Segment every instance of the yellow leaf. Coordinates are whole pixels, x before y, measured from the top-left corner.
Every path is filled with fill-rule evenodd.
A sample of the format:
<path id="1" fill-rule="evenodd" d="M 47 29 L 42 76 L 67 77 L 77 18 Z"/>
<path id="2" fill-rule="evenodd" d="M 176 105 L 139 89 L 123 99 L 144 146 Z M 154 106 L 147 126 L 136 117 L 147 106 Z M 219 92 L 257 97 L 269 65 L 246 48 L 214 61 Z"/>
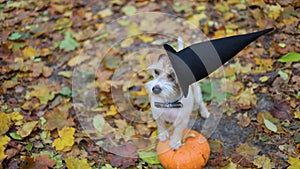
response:
<path id="1" fill-rule="evenodd" d="M 254 58 L 255 61 L 258 66 L 259 66 L 257 70 L 254 71 L 257 73 L 259 73 L 272 70 L 273 67 L 272 67 L 274 60 L 272 59 L 266 59 Z"/>
<path id="2" fill-rule="evenodd" d="M 229 162 L 231 163 L 229 163 L 225 166 L 220 169 L 237 169 L 237 164 L 236 164 L 231 161 Z"/>
<path id="3" fill-rule="evenodd" d="M 253 164 L 257 166 L 258 168 L 267 169 L 271 169 L 275 167 L 274 165 L 275 164 L 271 162 L 270 158 L 269 158 L 264 155 L 263 155 L 261 156 L 260 156 L 253 161 Z"/>
<path id="4" fill-rule="evenodd" d="M 5 136 L 0 136 L 0 146 L 4 146 L 5 145 L 11 140 L 8 136 L 4 135 Z"/>
<path id="5" fill-rule="evenodd" d="M 8 156 L 4 153 L 5 149 L 5 145 L 10 141 L 10 138 L 5 135 L 6 136 L 0 136 L 0 161 L 1 161 L 7 157 Z"/>
<path id="6" fill-rule="evenodd" d="M 5 133 L 9 130 L 11 123 L 11 121 L 9 115 L 3 112 L 0 112 L 0 135 L 1 135 Z"/>
<path id="7" fill-rule="evenodd" d="M 109 116 L 113 116 L 117 114 L 118 113 L 116 107 L 113 105 L 111 105 L 109 111 L 107 111 L 106 115 Z"/>
<path id="8" fill-rule="evenodd" d="M 288 163 L 291 165 L 286 169 L 299 169 L 300 167 L 300 161 L 299 157 L 293 158 L 294 157 L 289 157 Z"/>
<path id="9" fill-rule="evenodd" d="M 112 15 L 113 13 L 110 8 L 107 8 L 97 13 L 102 17 L 103 18 L 104 18 Z"/>
<path id="10" fill-rule="evenodd" d="M 25 96 L 25 97 L 27 100 L 31 98 L 31 97 L 35 97 L 39 99 L 42 105 L 43 104 L 47 104 L 49 100 L 52 100 L 53 99 L 55 95 L 53 91 L 52 93 L 51 90 L 50 86 L 42 83 L 43 84 L 39 84 L 35 86 L 31 86 L 34 90 L 30 92 L 27 92 Z"/>
<path id="11" fill-rule="evenodd" d="M 261 82 L 265 82 L 268 81 L 269 77 L 267 76 L 263 76 L 259 78 L 260 83 Z"/>
<path id="12" fill-rule="evenodd" d="M 251 106 L 256 105 L 257 99 L 256 95 L 254 93 L 252 88 L 246 88 L 240 95 L 238 99 L 238 103 L 242 106 Z"/>
<path id="13" fill-rule="evenodd" d="M 123 41 L 122 41 L 120 45 L 122 48 L 126 48 L 131 46 L 134 41 L 134 39 L 132 38 L 128 38 L 126 39 Z"/>
<path id="14" fill-rule="evenodd" d="M 129 24 L 127 27 L 128 36 L 135 36 L 141 34 L 141 32 L 137 24 L 135 23 L 131 23 L 133 24 Z"/>
<path id="15" fill-rule="evenodd" d="M 299 119 L 300 119 L 300 112 L 296 111 L 294 113 L 294 118 Z"/>
<path id="16" fill-rule="evenodd" d="M 77 56 L 72 58 L 68 61 L 68 65 L 71 67 L 72 67 L 85 61 L 91 58 L 87 57 L 89 56 L 83 55 L 79 55 Z"/>
<path id="17" fill-rule="evenodd" d="M 279 4 L 275 5 L 267 5 L 267 6 L 269 10 L 268 14 L 267 12 L 269 18 L 271 18 L 275 20 L 281 15 L 281 13 L 283 10 Z"/>
<path id="18" fill-rule="evenodd" d="M 29 121 L 31 122 L 27 122 L 23 124 L 22 128 L 21 128 L 17 131 L 17 135 L 18 134 L 22 137 L 27 137 L 29 134 L 30 136 L 30 134 L 35 127 L 38 122 L 39 121 Z"/>
<path id="19" fill-rule="evenodd" d="M 26 58 L 30 58 L 36 56 L 37 56 L 37 52 L 36 49 L 35 49 L 31 47 L 26 47 L 22 52 L 23 56 Z"/>
<path id="20" fill-rule="evenodd" d="M 12 88 L 19 84 L 19 82 L 15 82 L 11 80 L 6 80 L 8 81 L 4 81 L 2 84 L 2 88 L 6 89 L 4 90 Z"/>
<path id="21" fill-rule="evenodd" d="M 199 28 L 200 24 L 200 20 L 207 18 L 208 17 L 204 14 L 206 13 L 199 13 L 201 14 L 196 14 L 191 16 L 191 17 L 188 18 L 188 22 L 189 21 L 191 25 L 188 26 L 192 29 L 195 28 L 193 29 Z"/>
<path id="22" fill-rule="evenodd" d="M 155 39 L 153 37 L 145 35 L 141 35 L 137 37 L 142 40 L 144 43 L 148 43 L 153 41 Z"/>
<path id="23" fill-rule="evenodd" d="M 67 168 L 70 169 L 91 169 L 91 165 L 87 162 L 87 159 L 79 159 L 72 156 L 67 156 L 65 160 Z"/>
<path id="24" fill-rule="evenodd" d="M 55 150 L 60 150 L 65 151 L 72 147 L 74 143 L 74 138 L 75 140 L 74 136 L 75 130 L 73 127 L 64 127 L 63 129 L 58 131 L 59 137 L 60 138 L 55 139 L 52 145 L 52 147 L 54 147 L 57 149 Z"/>
<path id="25" fill-rule="evenodd" d="M 14 112 L 10 114 L 9 115 L 11 120 L 15 122 L 18 121 L 22 120 L 24 118 L 23 115 L 22 115 L 18 112 Z"/>

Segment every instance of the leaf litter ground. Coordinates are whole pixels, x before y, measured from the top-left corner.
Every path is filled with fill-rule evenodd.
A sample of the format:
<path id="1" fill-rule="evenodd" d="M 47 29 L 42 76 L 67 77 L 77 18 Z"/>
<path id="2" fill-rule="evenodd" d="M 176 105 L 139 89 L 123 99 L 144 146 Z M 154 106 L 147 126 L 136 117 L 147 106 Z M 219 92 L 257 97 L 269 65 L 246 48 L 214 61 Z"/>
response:
<path id="1" fill-rule="evenodd" d="M 298 169 L 300 165 L 300 65 L 299 61 L 300 45 L 300 5 L 298 1 L 284 0 L 278 2 L 258 0 L 238 1 L 234 0 L 209 2 L 199 1 L 163 1 L 156 3 L 147 0 L 135 1 L 118 0 L 109 2 L 96 0 L 86 1 L 16 1 L 0 0 L 0 44 L 0 82 L 1 86 L 0 93 L 0 159 L 2 168 L 94 168 L 162 168 L 155 156 L 156 125 L 151 116 L 147 94 L 143 86 L 150 78 L 146 71 L 141 71 L 146 65 L 148 51 L 139 54 L 139 59 L 131 60 L 126 55 L 151 46 L 158 47 L 167 42 L 172 43 L 160 35 L 146 34 L 135 36 L 143 31 L 163 30 L 167 33 L 174 34 L 179 31 L 184 39 L 192 39 L 199 28 L 210 38 L 216 38 L 256 31 L 271 27 L 277 28 L 274 32 L 259 39 L 241 52 L 224 67 L 225 75 L 220 72 L 215 73 L 210 77 L 213 81 L 205 80 L 201 82 L 204 98 L 210 110 L 219 103 L 223 105 L 221 120 L 209 139 L 212 153 L 206 168 L 281 168 Z M 109 27 L 112 21 L 123 16 L 131 16 L 135 14 L 149 11 L 163 12 L 182 18 L 195 25 L 186 30 L 168 20 L 162 21 L 154 16 L 145 20 L 130 21 L 123 18 L 116 23 L 124 28 L 121 36 L 131 36 L 110 50 L 110 44 L 114 43 L 114 35 L 115 27 Z M 123 104 L 115 106 L 111 94 L 112 90 L 118 93 L 130 92 L 129 99 L 134 107 L 144 113 L 137 114 Z M 195 116 L 192 128 L 198 131 L 202 131 L 204 120 Z M 121 147 L 103 147 L 107 138 L 124 143 Z M 89 89 L 96 89 L 99 96 L 95 102 L 81 102 L 87 98 L 93 97 L 94 92 Z M 72 84 L 72 77 L 78 77 L 86 83 Z M 102 51 L 108 51 L 108 57 L 101 63 Z M 127 63 L 128 67 L 116 72 L 120 64 Z M 141 142 L 137 137 L 148 138 Z M 129 152 L 133 156 L 123 157 Z M 119 78 L 125 73 L 123 80 Z M 115 80 L 111 80 L 114 73 Z"/>

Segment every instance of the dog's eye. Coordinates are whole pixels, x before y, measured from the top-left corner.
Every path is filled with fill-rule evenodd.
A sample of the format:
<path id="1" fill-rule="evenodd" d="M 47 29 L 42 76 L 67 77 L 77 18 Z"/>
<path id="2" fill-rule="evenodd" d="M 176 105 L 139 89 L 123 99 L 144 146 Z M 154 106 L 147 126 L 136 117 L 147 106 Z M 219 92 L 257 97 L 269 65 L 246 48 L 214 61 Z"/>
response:
<path id="1" fill-rule="evenodd" d="M 157 77 L 160 73 L 160 71 L 156 69 L 154 71 L 155 75 L 157 75 Z"/>
<path id="2" fill-rule="evenodd" d="M 168 75 L 168 79 L 172 81 L 175 81 L 175 75 L 176 74 L 172 73 Z"/>

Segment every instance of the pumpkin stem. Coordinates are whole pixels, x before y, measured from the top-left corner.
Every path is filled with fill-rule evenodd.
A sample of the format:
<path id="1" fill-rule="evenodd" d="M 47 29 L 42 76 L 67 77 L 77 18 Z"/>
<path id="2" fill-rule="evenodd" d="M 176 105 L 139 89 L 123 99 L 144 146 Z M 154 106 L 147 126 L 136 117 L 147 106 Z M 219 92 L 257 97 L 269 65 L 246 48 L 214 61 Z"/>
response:
<path id="1" fill-rule="evenodd" d="M 191 137 L 195 138 L 197 136 L 193 133 L 188 133 L 184 135 L 182 139 L 182 143 L 184 144 L 187 138 Z"/>

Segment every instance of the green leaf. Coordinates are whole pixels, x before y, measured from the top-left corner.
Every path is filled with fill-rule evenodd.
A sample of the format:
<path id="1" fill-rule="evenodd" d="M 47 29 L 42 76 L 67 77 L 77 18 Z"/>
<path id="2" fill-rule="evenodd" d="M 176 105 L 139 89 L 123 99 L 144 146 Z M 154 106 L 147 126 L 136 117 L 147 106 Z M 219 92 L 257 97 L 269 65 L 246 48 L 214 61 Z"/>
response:
<path id="1" fill-rule="evenodd" d="M 109 56 L 105 58 L 104 63 L 105 61 L 105 66 L 110 69 L 114 69 L 118 67 L 119 67 L 119 63 L 121 62 L 121 58 L 117 56 Z"/>
<path id="2" fill-rule="evenodd" d="M 126 14 L 124 15 L 130 16 L 135 14 L 136 12 L 136 8 L 134 6 L 128 5 L 122 8 L 122 12 Z"/>
<path id="3" fill-rule="evenodd" d="M 24 35 L 18 32 L 15 32 L 11 34 L 8 39 L 11 40 L 15 40 L 19 39 Z"/>
<path id="4" fill-rule="evenodd" d="M 267 119 L 264 119 L 264 123 L 266 127 L 270 130 L 274 132 L 277 132 L 277 126 L 273 123 Z"/>
<path id="5" fill-rule="evenodd" d="M 296 144 L 300 143 L 300 135 L 299 135 L 295 137 L 295 142 Z"/>
<path id="6" fill-rule="evenodd" d="M 280 70 L 279 69 L 278 73 L 280 76 L 284 81 L 288 80 L 289 77 L 288 74 Z"/>
<path id="7" fill-rule="evenodd" d="M 12 132 L 8 134 L 14 139 L 17 140 L 22 140 L 22 137 L 18 134 L 14 132 Z"/>
<path id="8" fill-rule="evenodd" d="M 277 60 L 280 62 L 284 62 L 282 63 L 289 62 L 296 62 L 300 61 L 300 54 L 296 52 L 290 52 L 288 53 L 280 58 L 280 59 Z"/>
<path id="9" fill-rule="evenodd" d="M 113 167 L 109 164 L 105 164 L 105 166 L 102 166 L 101 169 L 118 169 L 115 167 Z"/>
<path id="10" fill-rule="evenodd" d="M 160 161 L 159 160 L 156 152 L 152 151 L 146 152 L 148 151 L 139 151 L 138 153 L 140 158 L 144 161 L 148 163 L 149 164 L 160 164 Z"/>
<path id="11" fill-rule="evenodd" d="M 28 143 L 25 147 L 25 148 L 27 151 L 31 151 L 33 147 L 33 143 Z"/>
<path id="12" fill-rule="evenodd" d="M 63 42 L 62 40 L 59 46 L 60 49 L 64 49 L 68 51 L 71 51 L 75 49 L 75 48 L 80 46 L 80 44 L 74 39 L 72 37 L 70 32 L 65 32 L 65 36 Z"/>
<path id="13" fill-rule="evenodd" d="M 66 86 L 60 89 L 62 90 L 59 91 L 59 95 L 60 94 L 67 97 L 71 97 L 72 95 L 72 90 L 68 87 Z"/>
<path id="14" fill-rule="evenodd" d="M 269 141 L 268 140 L 268 138 L 266 137 L 262 137 L 259 139 L 263 142 Z"/>
<path id="15" fill-rule="evenodd" d="M 93 119 L 93 125 L 100 133 L 102 131 L 105 124 L 105 119 L 100 115 L 96 115 Z"/>

